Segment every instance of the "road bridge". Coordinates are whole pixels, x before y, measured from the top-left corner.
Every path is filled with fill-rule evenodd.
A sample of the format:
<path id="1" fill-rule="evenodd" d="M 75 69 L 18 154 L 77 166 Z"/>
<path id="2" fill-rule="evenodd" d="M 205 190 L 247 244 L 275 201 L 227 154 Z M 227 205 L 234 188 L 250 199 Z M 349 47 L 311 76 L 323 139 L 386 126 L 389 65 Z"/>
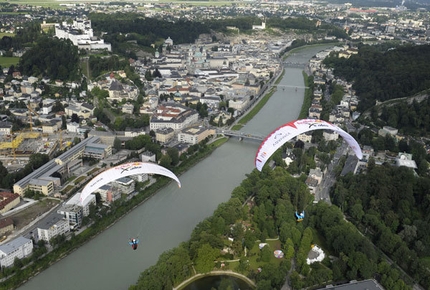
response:
<path id="1" fill-rule="evenodd" d="M 303 68 L 307 65 L 305 63 L 297 62 L 290 62 L 286 61 L 285 63 L 284 61 L 284 65 L 285 67 L 294 68 Z"/>
<path id="2" fill-rule="evenodd" d="M 226 136 L 232 137 L 236 137 L 242 140 L 243 139 L 247 139 L 259 141 L 263 141 L 265 137 L 260 135 L 250 134 L 239 131 L 227 130 L 217 130 L 217 134 L 222 134 Z"/>
<path id="3" fill-rule="evenodd" d="M 272 85 L 275 87 L 286 88 L 290 88 L 303 89 L 307 89 L 310 87 L 301 86 L 297 86 L 285 85 L 276 84 Z"/>

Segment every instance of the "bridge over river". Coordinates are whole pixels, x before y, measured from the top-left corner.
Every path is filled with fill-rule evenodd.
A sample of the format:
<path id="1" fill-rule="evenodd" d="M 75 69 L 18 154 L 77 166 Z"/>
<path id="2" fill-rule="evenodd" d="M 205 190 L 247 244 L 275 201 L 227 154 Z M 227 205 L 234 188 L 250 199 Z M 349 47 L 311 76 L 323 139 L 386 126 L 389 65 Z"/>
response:
<path id="1" fill-rule="evenodd" d="M 292 68 L 304 68 L 306 65 L 306 63 L 299 62 L 285 61 L 284 64 L 285 67 Z"/>
<path id="2" fill-rule="evenodd" d="M 259 141 L 263 141 L 265 137 L 265 136 L 250 134 L 243 132 L 239 131 L 227 130 L 217 130 L 217 134 L 222 134 L 226 136 L 232 137 L 236 137 L 242 140 L 243 139 L 249 139 Z"/>

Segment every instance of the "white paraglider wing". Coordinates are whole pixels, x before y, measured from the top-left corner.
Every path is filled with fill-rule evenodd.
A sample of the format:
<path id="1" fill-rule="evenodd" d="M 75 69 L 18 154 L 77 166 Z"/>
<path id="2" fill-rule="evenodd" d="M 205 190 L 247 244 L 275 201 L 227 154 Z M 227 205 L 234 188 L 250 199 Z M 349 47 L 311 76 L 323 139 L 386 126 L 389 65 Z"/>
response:
<path id="1" fill-rule="evenodd" d="M 180 181 L 174 173 L 167 169 L 163 167 L 153 163 L 143 162 L 133 162 L 119 165 L 109 169 L 101 173 L 92 179 L 84 188 L 81 193 L 80 198 L 81 203 L 93 192 L 101 187 L 106 184 L 122 177 L 139 174 L 157 174 L 165 176 L 170 178 L 176 181 L 179 187 L 181 187 Z"/>
<path id="2" fill-rule="evenodd" d="M 289 140 L 301 134 L 309 131 L 322 129 L 331 130 L 337 132 L 340 136 L 344 138 L 349 145 L 353 150 L 358 159 L 362 159 L 363 155 L 360 147 L 356 140 L 348 133 L 337 126 L 326 121 L 315 119 L 300 119 L 302 120 L 297 120 L 284 124 L 269 134 L 261 144 L 255 156 L 255 165 L 258 170 L 261 171 L 264 165 L 273 153 Z"/>

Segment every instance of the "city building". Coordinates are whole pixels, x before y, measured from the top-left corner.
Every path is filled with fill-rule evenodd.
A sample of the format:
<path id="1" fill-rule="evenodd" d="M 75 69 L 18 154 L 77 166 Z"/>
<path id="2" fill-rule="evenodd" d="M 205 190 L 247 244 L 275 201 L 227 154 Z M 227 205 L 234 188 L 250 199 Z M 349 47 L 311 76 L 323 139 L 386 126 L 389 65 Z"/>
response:
<path id="1" fill-rule="evenodd" d="M 74 45 L 78 47 L 78 49 L 93 50 L 104 50 L 111 51 L 111 44 L 105 43 L 103 39 L 99 39 L 93 35 L 93 30 L 91 27 L 91 20 L 74 20 L 70 26 L 66 21 L 60 24 L 55 24 L 55 37 L 62 39 L 67 39 L 71 40 Z"/>
<path id="2" fill-rule="evenodd" d="M 178 141 L 180 142 L 192 144 L 192 145 L 197 144 L 209 136 L 214 135 L 216 134 L 216 130 L 200 126 L 196 126 L 184 129 L 179 133 L 178 134 Z"/>
<path id="3" fill-rule="evenodd" d="M 14 228 L 14 224 L 12 218 L 6 217 L 0 219 L 0 235 L 4 235 L 7 233 L 12 232 L 12 231 Z"/>
<path id="4" fill-rule="evenodd" d="M 88 137 L 65 152 L 55 159 L 49 161 L 14 184 L 13 188 L 13 192 L 23 196 L 27 189 L 34 190 L 42 193 L 46 195 L 51 195 L 55 190 L 55 185 L 57 181 L 62 182 L 70 176 L 72 167 L 76 166 L 76 163 L 72 162 L 73 160 L 81 159 L 87 146 L 93 147 L 95 143 L 98 144 L 102 141 L 97 137 Z M 52 177 L 58 175 L 58 172 L 62 178 Z"/>
<path id="5" fill-rule="evenodd" d="M 33 251 L 33 243 L 31 239 L 27 239 L 22 236 L 10 241 L 3 245 L 0 245 L 0 267 L 8 267 L 13 266 L 14 262 L 16 258 L 21 259 L 27 257 L 31 255 Z"/>
<path id="6" fill-rule="evenodd" d="M 3 135 L 11 135 L 12 131 L 12 123 L 3 121 L 0 121 L 0 136 Z"/>
<path id="7" fill-rule="evenodd" d="M 7 212 L 11 209 L 18 205 L 20 201 L 20 195 L 14 193 L 8 192 L 0 192 L 0 214 L 3 214 Z"/>
<path id="8" fill-rule="evenodd" d="M 340 285 L 327 285 L 326 287 L 322 288 L 317 288 L 321 290 L 323 289 L 338 290 L 384 290 L 384 288 L 376 281 L 372 279 L 368 279 L 370 280 L 365 280 L 361 281 L 353 280 L 348 283 Z"/>
<path id="9" fill-rule="evenodd" d="M 114 186 L 123 194 L 127 194 L 127 195 L 131 193 L 135 190 L 135 181 L 132 179 L 128 177 L 123 177 L 116 180 L 115 179 Z"/>
<path id="10" fill-rule="evenodd" d="M 166 143 L 170 141 L 174 138 L 175 132 L 173 128 L 169 127 L 165 127 L 163 128 L 159 128 L 155 130 L 156 137 L 156 141 L 162 143 Z"/>
<path id="11" fill-rule="evenodd" d="M 163 104 L 158 106 L 155 113 L 151 116 L 150 125 L 150 130 L 155 130 L 162 128 L 172 128 L 176 132 L 177 132 L 196 123 L 198 120 L 198 112 L 192 109 L 186 107 L 182 105 L 174 103 L 169 103 L 167 104 Z"/>
<path id="12" fill-rule="evenodd" d="M 142 162 L 154 162 L 155 164 L 156 160 L 156 154 L 153 153 L 149 151 L 145 151 L 141 154 L 141 158 Z"/>
<path id="13" fill-rule="evenodd" d="M 82 202 L 80 198 L 81 192 L 77 192 L 76 194 L 71 197 L 67 202 L 66 200 L 65 206 L 71 206 L 69 207 L 77 206 L 82 208 L 82 213 L 84 218 L 90 214 L 90 206 L 92 205 L 96 206 L 96 198 L 94 194 L 91 194 L 84 200 Z"/>
<path id="14" fill-rule="evenodd" d="M 57 213 L 62 215 L 64 219 L 66 219 L 69 223 L 71 229 L 75 229 L 80 227 L 82 223 L 83 215 L 83 209 L 82 207 L 75 204 L 64 204 L 58 211 L 57 209 Z"/>
<path id="15" fill-rule="evenodd" d="M 52 238 L 70 232 L 70 228 L 69 221 L 62 216 L 64 215 L 57 213 L 49 215 L 43 219 L 38 224 L 37 232 L 37 236 L 36 240 L 43 240 L 49 243 Z"/>

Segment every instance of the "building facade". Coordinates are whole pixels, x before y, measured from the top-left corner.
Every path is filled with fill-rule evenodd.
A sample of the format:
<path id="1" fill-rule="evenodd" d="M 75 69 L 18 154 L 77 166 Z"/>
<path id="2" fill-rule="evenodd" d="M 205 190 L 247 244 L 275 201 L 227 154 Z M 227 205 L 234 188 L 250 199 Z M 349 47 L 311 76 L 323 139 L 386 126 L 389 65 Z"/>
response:
<path id="1" fill-rule="evenodd" d="M 16 258 L 21 259 L 27 257 L 31 255 L 33 251 L 33 243 L 31 239 L 28 239 L 21 236 L 3 245 L 0 245 L 0 267 L 8 267 L 13 266 L 14 262 Z"/>

